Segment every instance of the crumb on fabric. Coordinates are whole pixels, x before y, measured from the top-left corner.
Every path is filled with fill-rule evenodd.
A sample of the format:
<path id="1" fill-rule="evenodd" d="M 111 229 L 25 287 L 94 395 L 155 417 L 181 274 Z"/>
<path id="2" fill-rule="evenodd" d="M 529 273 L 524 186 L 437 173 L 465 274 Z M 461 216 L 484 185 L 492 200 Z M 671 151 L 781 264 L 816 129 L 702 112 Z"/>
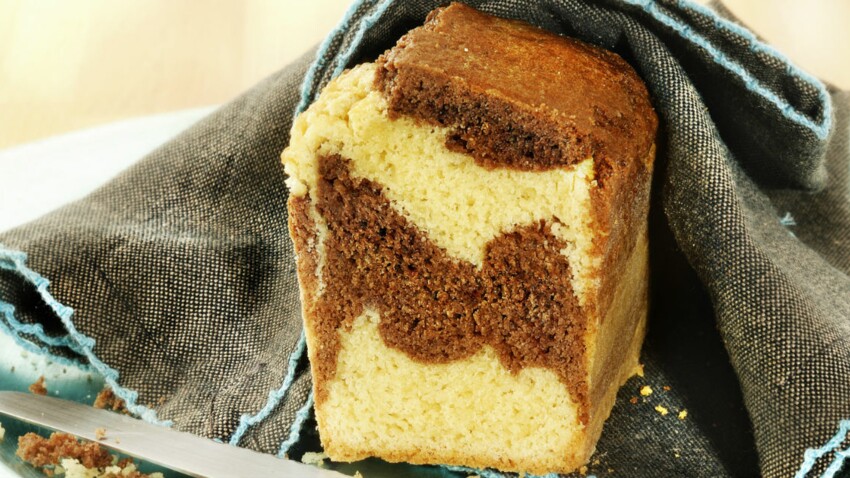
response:
<path id="1" fill-rule="evenodd" d="M 109 409 L 126 414 L 129 412 L 126 410 L 124 401 L 115 395 L 111 388 L 105 387 L 97 395 L 93 404 L 93 408 L 104 409 Z"/>
<path id="2" fill-rule="evenodd" d="M 31 384 L 28 389 L 31 393 L 35 395 L 41 395 L 43 396 L 48 394 L 48 391 L 45 385 L 45 378 L 42 374 L 37 381 Z"/>
<path id="3" fill-rule="evenodd" d="M 662 387 L 663 391 L 670 391 L 671 389 L 671 387 L 666 385 Z"/>
<path id="4" fill-rule="evenodd" d="M 637 404 L 638 402 L 638 397 L 634 396 L 633 396 L 628 400 L 633 404 Z"/>
<path id="5" fill-rule="evenodd" d="M 665 407 L 661 405 L 657 405 L 655 408 L 655 410 L 663 416 L 666 416 L 669 412 L 669 410 Z"/>
<path id="6" fill-rule="evenodd" d="M 583 465 L 583 466 L 580 467 L 579 472 L 581 476 L 586 476 L 588 469 L 588 467 Z"/>
<path id="7" fill-rule="evenodd" d="M 640 395 L 645 396 L 650 396 L 653 392 L 652 388 L 650 386 L 646 385 L 640 389 Z"/>
<path id="8" fill-rule="evenodd" d="M 102 428 L 97 428 L 95 431 L 95 438 L 98 440 L 104 440 L 106 437 L 106 429 L 101 427 Z"/>
<path id="9" fill-rule="evenodd" d="M 680 420 L 684 420 L 688 415 L 688 414 L 687 410 L 683 409 L 678 413 L 678 417 Z"/>

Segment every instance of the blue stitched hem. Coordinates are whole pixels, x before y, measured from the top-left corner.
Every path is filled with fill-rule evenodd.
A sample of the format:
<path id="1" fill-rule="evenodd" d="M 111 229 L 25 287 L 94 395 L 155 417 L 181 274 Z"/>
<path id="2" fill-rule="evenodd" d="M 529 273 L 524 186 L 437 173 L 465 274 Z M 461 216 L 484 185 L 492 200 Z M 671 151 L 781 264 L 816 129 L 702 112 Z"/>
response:
<path id="1" fill-rule="evenodd" d="M 318 49 L 316 54 L 316 58 L 306 74 L 301 86 L 301 98 L 294 114 L 296 116 L 305 110 L 312 101 L 315 78 L 317 73 L 325 68 L 326 60 L 325 55 L 328 50 L 335 39 L 344 33 L 349 27 L 354 15 L 362 5 L 375 0 L 360 0 L 352 3 L 340 22 L 325 38 Z"/>
<path id="2" fill-rule="evenodd" d="M 15 309 L 13 305 L 7 302 L 0 300 L 0 311 L 2 311 L 8 326 L 18 334 L 33 336 L 39 340 L 44 346 L 57 347 L 65 347 L 77 353 L 81 351 L 74 349 L 75 345 L 67 335 L 63 336 L 49 336 L 43 329 L 42 324 L 38 323 L 24 323 L 17 319 L 15 315 Z"/>
<path id="3" fill-rule="evenodd" d="M 790 212 L 786 212 L 784 216 L 779 219 L 779 221 L 782 226 L 788 227 L 795 226 L 797 225 L 796 221 L 793 217 Z"/>
<path id="4" fill-rule="evenodd" d="M 289 357 L 287 372 L 280 388 L 269 393 L 267 402 L 263 408 L 255 415 L 243 414 L 240 418 L 240 422 L 238 427 L 231 437 L 229 444 L 236 446 L 239 442 L 249 427 L 256 425 L 266 419 L 286 395 L 294 381 L 296 369 L 306 347 L 306 340 L 303 328 L 295 349 Z"/>
<path id="5" fill-rule="evenodd" d="M 343 72 L 348 62 L 355 51 L 360 45 L 365 34 L 384 14 L 389 7 L 394 3 L 394 0 L 384 0 L 370 16 L 361 19 L 358 29 L 348 49 L 340 55 L 337 55 L 336 64 L 331 77 L 337 77 Z"/>
<path id="6" fill-rule="evenodd" d="M 800 78 L 814 87 L 823 89 L 823 93 L 826 93 L 821 81 L 804 70 L 796 66 L 788 57 L 771 45 L 760 41 L 756 35 L 746 28 L 730 20 L 719 15 L 713 10 L 706 6 L 701 4 L 695 3 L 690 0 L 678 0 L 678 6 L 683 9 L 700 14 L 712 20 L 715 27 L 737 35 L 745 39 L 750 50 L 756 53 L 760 53 L 765 54 L 786 64 L 788 69 L 787 72 L 793 76 Z"/>
<path id="7" fill-rule="evenodd" d="M 8 322 L 10 313 L 12 315 L 14 308 L 6 302 L 0 301 L 0 311 L 2 311 L 4 320 L 0 320 L 0 332 L 4 333 L 13 339 L 16 344 L 26 351 L 37 355 L 44 356 L 53 362 L 63 365 L 76 367 L 86 372 L 91 372 L 91 366 L 73 359 L 57 355 L 51 353 L 47 347 L 37 344 L 22 336 L 9 326 Z"/>
<path id="8" fill-rule="evenodd" d="M 768 100 L 788 119 L 813 131 L 819 139 L 826 139 L 831 128 L 832 117 L 831 110 L 831 99 L 822 83 L 810 75 L 804 74 L 782 54 L 765 46 L 763 50 L 776 52 L 774 56 L 787 64 L 786 73 L 808 83 L 818 91 L 819 96 L 824 105 L 823 116 L 818 124 L 803 114 L 760 82 L 738 63 L 730 58 L 711 43 L 708 39 L 692 30 L 688 25 L 678 21 L 660 10 L 655 0 L 621 0 L 626 3 L 640 8 L 660 23 L 669 27 L 686 40 L 702 48 L 713 58 L 715 62 L 743 80 L 745 87 L 752 92 Z M 719 25 L 724 25 L 728 31 L 740 32 L 743 28 L 707 9 L 700 10 L 689 0 L 679 0 L 679 5 L 683 8 L 689 8 L 710 17 Z M 764 45 L 751 34 L 742 37 L 752 45 Z"/>
<path id="9" fill-rule="evenodd" d="M 835 457 L 828 468 L 821 476 L 821 478 L 832 478 L 841 468 L 845 460 L 850 454 L 850 448 L 846 448 L 842 450 L 837 450 L 850 432 L 850 419 L 844 419 L 839 424 L 839 428 L 836 434 L 820 448 L 816 449 L 807 449 L 804 454 L 804 459 L 799 470 L 795 475 L 795 478 L 803 478 L 807 475 L 818 460 L 832 450 Z"/>
<path id="10" fill-rule="evenodd" d="M 299 409 L 291 426 L 289 435 L 287 439 L 281 443 L 280 448 L 276 456 L 279 458 L 288 458 L 287 455 L 292 446 L 298 441 L 304 423 L 307 419 L 314 404 L 314 396 L 311 391 L 305 404 Z"/>
<path id="11" fill-rule="evenodd" d="M 138 395 L 136 391 L 120 386 L 117 381 L 119 376 L 118 371 L 110 367 L 99 359 L 93 351 L 95 340 L 78 331 L 72 321 L 73 309 L 62 304 L 53 297 L 48 290 L 50 281 L 26 266 L 27 255 L 23 252 L 8 249 L 0 244 L 0 262 L 5 269 L 14 271 L 26 281 L 36 287 L 37 292 L 46 305 L 57 315 L 68 332 L 68 338 L 75 344 L 71 348 L 81 354 L 89 361 L 89 365 L 104 377 L 104 381 L 108 384 L 116 395 L 123 400 L 128 411 L 150 423 L 165 426 L 171 426 L 172 422 L 158 419 L 154 410 L 137 403 Z M 52 358 L 59 358 L 52 354 L 47 353 Z"/>

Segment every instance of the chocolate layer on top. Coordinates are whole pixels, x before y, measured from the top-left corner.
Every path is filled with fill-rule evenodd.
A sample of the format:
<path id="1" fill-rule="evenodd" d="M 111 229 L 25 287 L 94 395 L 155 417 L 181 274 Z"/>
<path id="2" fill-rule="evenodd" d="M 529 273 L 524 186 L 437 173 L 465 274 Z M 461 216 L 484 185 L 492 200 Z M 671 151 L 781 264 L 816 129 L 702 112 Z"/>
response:
<path id="1" fill-rule="evenodd" d="M 597 180 L 603 185 L 612 171 L 645 157 L 653 143 L 657 122 L 645 87 L 633 69 L 618 55 L 580 41 L 559 36 L 522 22 L 489 16 L 462 4 L 456 3 L 430 13 L 425 24 L 402 37 L 395 47 L 379 58 L 376 85 L 388 99 L 391 116 L 405 115 L 451 128 L 446 144 L 452 149 L 470 153 L 480 164 L 490 167 L 509 167 L 525 170 L 543 170 L 574 163 L 593 156 L 597 167 Z"/>
<path id="2" fill-rule="evenodd" d="M 381 193 L 381 185 L 350 176 L 346 159 L 334 156 L 319 158 L 320 178 L 314 201 L 329 227 L 325 242 L 324 293 L 317 297 L 315 291 L 315 255 L 309 245 L 315 232 L 307 212 L 308 199 L 304 197 L 290 199 L 291 230 L 299 251 L 299 273 L 318 342 L 322 344 L 313 363 L 319 404 L 326 398 L 325 384 L 334 377 L 339 344 L 338 329 L 346 330 L 366 307 L 377 310 L 381 317 L 379 329 L 384 343 L 402 351 L 415 360 L 428 363 L 444 363 L 469 357 L 486 345 L 493 346 L 504 366 L 514 372 L 531 365 L 554 370 L 578 404 L 582 423 L 588 419 L 588 388 L 586 378 L 586 314 L 581 311 L 570 284 L 570 266 L 566 257 L 559 252 L 565 245 L 550 232 L 550 225 L 543 221 L 496 237 L 487 245 L 482 268 L 451 258 L 391 207 L 389 202 Z"/>

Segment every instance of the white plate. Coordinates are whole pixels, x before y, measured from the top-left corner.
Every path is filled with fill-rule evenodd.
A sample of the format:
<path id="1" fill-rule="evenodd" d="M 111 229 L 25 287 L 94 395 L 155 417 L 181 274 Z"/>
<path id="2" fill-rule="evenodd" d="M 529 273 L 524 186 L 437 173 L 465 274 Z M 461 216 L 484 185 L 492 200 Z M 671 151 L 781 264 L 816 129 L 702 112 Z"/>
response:
<path id="1" fill-rule="evenodd" d="M 83 197 L 150 152 L 213 111 L 217 107 L 206 107 L 165 114 L 136 118 L 51 138 L 0 151 L 0 231 L 4 231 L 39 217 L 68 202 Z"/>

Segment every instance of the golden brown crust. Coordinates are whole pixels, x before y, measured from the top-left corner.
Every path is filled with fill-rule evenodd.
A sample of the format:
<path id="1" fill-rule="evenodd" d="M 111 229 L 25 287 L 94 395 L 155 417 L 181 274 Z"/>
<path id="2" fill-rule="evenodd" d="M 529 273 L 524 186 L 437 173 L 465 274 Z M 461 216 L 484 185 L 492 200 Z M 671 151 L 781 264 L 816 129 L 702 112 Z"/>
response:
<path id="1" fill-rule="evenodd" d="M 330 231 L 325 239 L 326 259 L 323 275 L 327 287 L 307 316 L 321 346 L 312 362 L 317 384 L 317 403 L 322 403 L 326 393 L 323 385 L 333 378 L 339 346 L 338 329 L 349 327 L 365 308 L 377 309 L 381 316 L 380 333 L 386 345 L 403 351 L 413 359 L 427 363 L 443 363 L 471 356 L 486 344 L 495 348 L 504 366 L 515 373 L 524 367 L 535 366 L 553 369 L 579 404 L 581 421 L 587 422 L 587 403 L 585 317 L 572 291 L 568 259 L 559 252 L 565 245 L 550 232 L 550 225 L 542 221 L 496 237 L 488 244 L 482 268 L 451 258 L 397 212 L 381 194 L 381 187 L 367 180 L 350 178 L 345 160 L 337 156 L 319 159 L 320 179 L 315 202 Z M 298 250 L 305 248 L 315 231 L 310 224 L 305 200 L 290 200 L 290 225 Z M 315 265 L 303 266 L 299 251 L 299 278 L 309 291 L 315 281 Z"/>
<path id="2" fill-rule="evenodd" d="M 624 166 L 610 175 L 606 183 L 591 191 L 591 203 L 594 226 L 598 233 L 594 236 L 592 254 L 603 258 L 598 277 L 600 286 L 594 305 L 595 311 L 590 312 L 603 321 L 619 281 L 623 276 L 624 270 L 642 230 L 646 227 L 649 212 L 651 179 L 655 153 L 654 143 L 645 156 Z"/>
<path id="3" fill-rule="evenodd" d="M 490 16 L 458 3 L 431 12 L 425 24 L 402 37 L 395 47 L 379 58 L 375 83 L 388 99 L 390 116 L 406 115 L 451 128 L 446 143 L 452 149 L 468 152 L 481 164 L 491 167 L 508 167 L 525 170 L 542 170 L 575 163 L 592 156 L 595 160 L 598 181 L 604 185 L 610 175 L 627 165 L 644 158 L 654 139 L 657 122 L 645 86 L 632 68 L 616 54 L 576 40 L 559 36 L 522 22 Z"/>
<path id="4" fill-rule="evenodd" d="M 480 469 L 515 470 L 522 470 L 520 476 L 524 473 L 543 476 L 553 472 L 558 473 L 569 473 L 577 469 L 588 460 L 590 454 L 584 455 L 577 449 L 564 450 L 564 455 L 557 460 L 547 461 L 522 459 L 504 455 L 494 459 L 464 453 L 453 450 L 445 450 L 439 453 L 412 449 L 406 452 L 388 452 L 384 450 L 367 450 L 363 449 L 349 450 L 343 447 L 336 447 L 337 452 L 329 453 L 335 461 L 353 462 L 376 456 L 380 456 L 382 460 L 392 463 L 408 463 L 416 465 L 431 465 L 435 464 L 454 465 Z"/>

